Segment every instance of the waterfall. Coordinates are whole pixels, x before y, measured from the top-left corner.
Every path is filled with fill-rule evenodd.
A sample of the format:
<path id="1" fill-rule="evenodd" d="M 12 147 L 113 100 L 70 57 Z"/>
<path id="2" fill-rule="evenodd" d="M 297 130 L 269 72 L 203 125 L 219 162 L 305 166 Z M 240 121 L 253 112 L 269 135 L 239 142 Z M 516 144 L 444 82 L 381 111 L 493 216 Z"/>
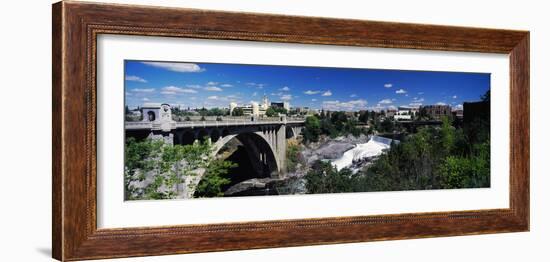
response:
<path id="1" fill-rule="evenodd" d="M 358 144 L 353 148 L 347 151 L 339 158 L 331 161 L 334 166 L 339 170 L 352 165 L 353 161 L 361 160 L 367 158 L 374 157 L 382 154 L 385 149 L 389 149 L 392 143 L 392 139 L 376 136 L 372 136 L 367 143 Z M 393 139 L 394 143 L 399 143 L 399 140 L 394 140 Z"/>

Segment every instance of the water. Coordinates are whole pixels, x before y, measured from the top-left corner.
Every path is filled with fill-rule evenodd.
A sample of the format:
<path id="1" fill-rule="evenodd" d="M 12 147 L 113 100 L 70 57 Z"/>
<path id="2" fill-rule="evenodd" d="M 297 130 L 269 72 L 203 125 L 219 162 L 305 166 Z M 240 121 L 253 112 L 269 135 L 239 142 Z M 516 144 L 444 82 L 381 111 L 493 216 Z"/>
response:
<path id="1" fill-rule="evenodd" d="M 347 151 L 339 158 L 331 161 L 332 164 L 339 170 L 348 167 L 352 165 L 354 161 L 362 160 L 363 159 L 377 156 L 383 153 L 383 151 L 390 148 L 391 143 L 391 139 L 384 138 L 376 136 L 374 136 L 366 143 L 358 144 L 353 148 Z"/>

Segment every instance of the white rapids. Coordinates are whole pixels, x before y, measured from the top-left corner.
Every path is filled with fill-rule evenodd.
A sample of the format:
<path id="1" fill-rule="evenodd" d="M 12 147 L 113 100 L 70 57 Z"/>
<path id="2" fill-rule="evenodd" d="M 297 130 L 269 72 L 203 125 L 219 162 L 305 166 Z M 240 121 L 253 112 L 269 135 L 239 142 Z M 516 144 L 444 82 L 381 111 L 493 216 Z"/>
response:
<path id="1" fill-rule="evenodd" d="M 390 143 L 385 142 L 387 141 L 382 142 L 378 139 L 371 139 L 366 143 L 357 144 L 354 148 L 347 151 L 339 158 L 331 161 L 332 165 L 334 165 L 339 172 L 343 168 L 351 166 L 354 160 L 360 160 L 369 157 L 373 157 L 382 154 L 383 150 L 390 148 Z"/>

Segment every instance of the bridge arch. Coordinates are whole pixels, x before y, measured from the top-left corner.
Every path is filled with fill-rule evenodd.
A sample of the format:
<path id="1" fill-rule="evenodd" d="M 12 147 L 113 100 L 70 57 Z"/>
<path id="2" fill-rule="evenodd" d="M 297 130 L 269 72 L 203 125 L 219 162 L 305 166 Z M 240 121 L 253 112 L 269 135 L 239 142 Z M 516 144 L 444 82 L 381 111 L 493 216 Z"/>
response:
<path id="1" fill-rule="evenodd" d="M 210 134 L 207 129 L 201 129 L 198 131 L 198 135 L 197 139 L 201 140 L 202 141 L 203 141 L 211 136 L 210 135 Z"/>
<path id="2" fill-rule="evenodd" d="M 220 130 L 216 128 L 211 131 L 210 136 L 211 140 L 213 143 L 218 141 L 219 140 L 221 136 L 220 131 Z"/>
<path id="3" fill-rule="evenodd" d="M 246 132 L 244 133 L 235 134 L 224 136 L 216 142 L 214 144 L 214 149 L 212 153 L 213 156 L 217 155 L 222 148 L 233 139 L 237 139 L 243 146 L 246 152 L 255 172 L 254 177 L 267 177 L 276 176 L 279 169 L 277 155 L 273 147 L 264 135 L 260 132 Z"/>
<path id="4" fill-rule="evenodd" d="M 188 145 L 193 144 L 196 139 L 195 131 L 194 133 L 191 129 L 189 131 L 183 132 L 181 142 L 182 145 Z"/>
<path id="5" fill-rule="evenodd" d="M 221 133 L 221 136 L 224 137 L 228 136 L 230 133 L 229 129 L 228 128 L 224 128 Z"/>

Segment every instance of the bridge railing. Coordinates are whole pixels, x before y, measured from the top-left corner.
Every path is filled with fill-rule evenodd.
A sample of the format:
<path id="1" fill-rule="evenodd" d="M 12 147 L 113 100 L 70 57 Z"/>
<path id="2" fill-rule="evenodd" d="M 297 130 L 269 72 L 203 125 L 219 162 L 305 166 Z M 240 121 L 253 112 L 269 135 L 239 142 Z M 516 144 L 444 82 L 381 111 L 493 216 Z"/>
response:
<path id="1" fill-rule="evenodd" d="M 248 117 L 227 117 L 223 118 L 213 117 L 195 117 L 193 118 L 188 118 L 188 121 L 174 121 L 169 124 L 171 129 L 179 128 L 212 127 L 237 126 L 247 126 L 267 124 L 274 124 L 274 125 L 283 123 L 290 124 L 302 124 L 306 120 L 303 118 L 286 118 L 286 119 L 279 117 L 260 117 L 256 118 Z M 126 121 L 125 125 L 125 129 L 143 129 L 160 130 L 163 126 L 161 122 L 152 122 L 140 121 L 138 122 Z"/>
<path id="2" fill-rule="evenodd" d="M 153 122 L 145 122 L 141 121 L 137 122 L 127 121 L 125 123 L 126 128 L 143 129 L 152 129 L 154 125 L 153 126 Z"/>
<path id="3" fill-rule="evenodd" d="M 219 121 L 228 122 L 265 122 L 280 121 L 280 117 L 276 116 L 277 117 L 270 117 L 262 116 L 264 117 L 241 116 L 203 116 L 205 117 L 199 116 L 192 116 L 182 117 L 178 116 L 174 118 L 174 121 L 179 122 L 221 122 Z M 295 121 L 306 120 L 302 117 L 286 117 L 286 121 Z"/>

